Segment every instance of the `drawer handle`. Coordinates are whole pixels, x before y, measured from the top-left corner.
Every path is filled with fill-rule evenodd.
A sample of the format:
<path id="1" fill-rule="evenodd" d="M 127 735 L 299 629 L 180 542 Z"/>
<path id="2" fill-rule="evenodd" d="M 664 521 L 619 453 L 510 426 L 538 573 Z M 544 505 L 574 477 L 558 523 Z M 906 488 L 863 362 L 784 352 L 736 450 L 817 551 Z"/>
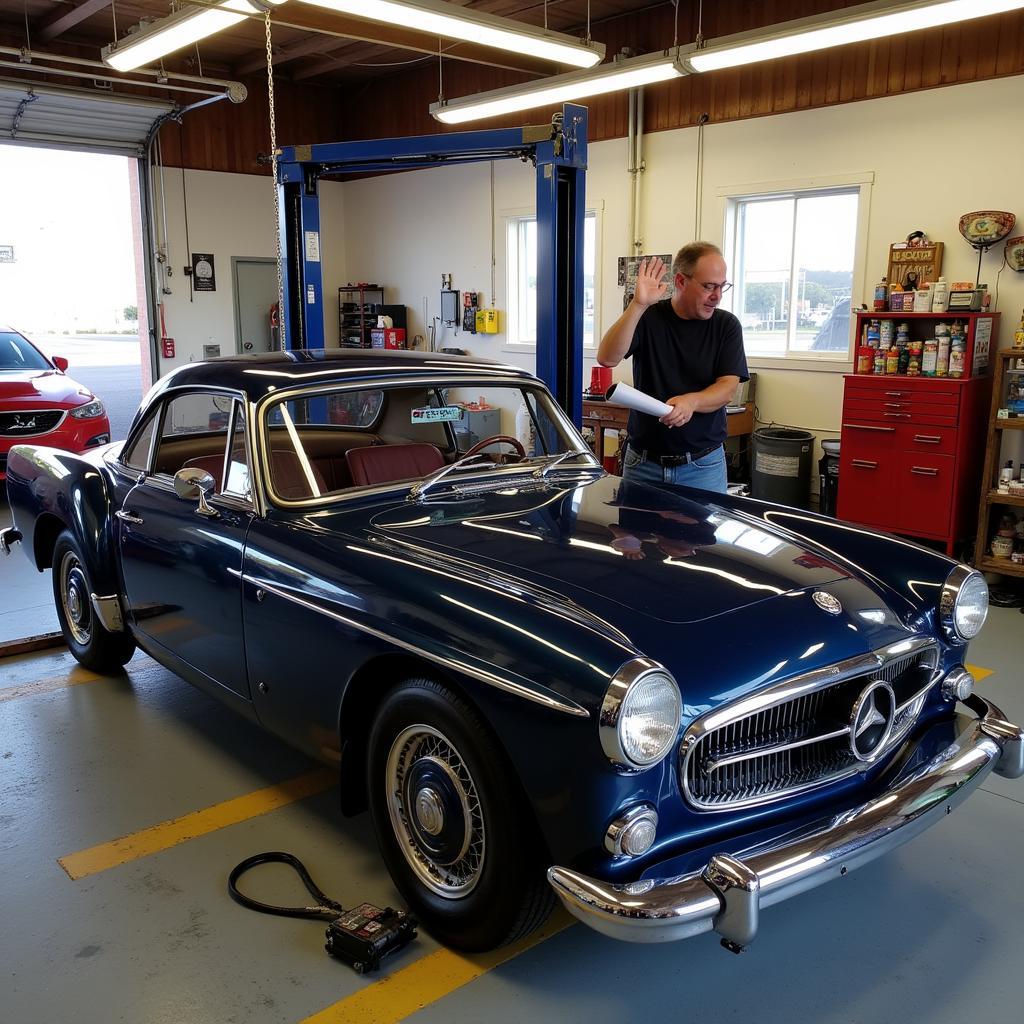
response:
<path id="1" fill-rule="evenodd" d="M 873 461 L 858 459 L 852 459 L 852 465 L 862 468 L 876 469 L 878 465 L 877 461 Z"/>
<path id="2" fill-rule="evenodd" d="M 894 433 L 896 428 L 887 426 L 874 426 L 861 424 L 843 423 L 843 429 L 860 430 Z"/>
<path id="3" fill-rule="evenodd" d="M 888 402 L 884 404 L 886 408 L 894 408 L 901 409 L 905 408 L 907 403 Z"/>
<path id="4" fill-rule="evenodd" d="M 915 443 L 937 444 L 941 443 L 941 436 L 936 436 L 915 434 L 913 439 Z"/>
<path id="5" fill-rule="evenodd" d="M 883 414 L 887 417 L 893 417 L 910 418 L 910 413 L 897 413 L 887 412 Z"/>
<path id="6" fill-rule="evenodd" d="M 901 398 L 906 397 L 907 393 L 899 392 L 894 392 L 888 391 L 883 394 L 888 397 L 894 397 Z"/>
<path id="7" fill-rule="evenodd" d="M 912 466 L 911 471 L 913 474 L 929 476 L 933 477 L 938 475 L 939 471 L 937 468 Z"/>

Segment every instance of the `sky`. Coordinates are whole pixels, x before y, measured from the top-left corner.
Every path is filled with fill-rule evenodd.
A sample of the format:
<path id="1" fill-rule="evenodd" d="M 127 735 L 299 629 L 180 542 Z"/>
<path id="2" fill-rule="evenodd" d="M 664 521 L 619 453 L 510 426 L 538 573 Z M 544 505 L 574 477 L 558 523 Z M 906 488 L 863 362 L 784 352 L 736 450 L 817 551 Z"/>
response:
<path id="1" fill-rule="evenodd" d="M 0 246 L 14 246 L 15 263 L 0 262 L 0 321 L 28 331 L 124 330 L 123 307 L 137 304 L 128 175 L 135 172 L 134 161 L 122 157 L 0 144 Z"/>

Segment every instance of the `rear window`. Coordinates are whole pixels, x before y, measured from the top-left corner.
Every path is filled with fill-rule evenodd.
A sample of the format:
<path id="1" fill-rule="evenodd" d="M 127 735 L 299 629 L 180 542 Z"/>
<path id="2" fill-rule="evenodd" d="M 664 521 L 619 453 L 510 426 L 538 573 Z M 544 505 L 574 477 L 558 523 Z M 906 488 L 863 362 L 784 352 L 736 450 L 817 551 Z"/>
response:
<path id="1" fill-rule="evenodd" d="M 0 331 L 0 370 L 50 369 L 50 363 L 23 337 L 17 333 L 6 331 Z"/>

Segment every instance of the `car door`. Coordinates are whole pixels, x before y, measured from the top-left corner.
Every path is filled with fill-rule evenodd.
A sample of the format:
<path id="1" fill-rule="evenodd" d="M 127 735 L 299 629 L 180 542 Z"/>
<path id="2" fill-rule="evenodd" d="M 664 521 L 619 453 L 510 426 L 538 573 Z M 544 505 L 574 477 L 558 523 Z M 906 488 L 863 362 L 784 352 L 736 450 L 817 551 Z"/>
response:
<path id="1" fill-rule="evenodd" d="M 249 698 L 241 614 L 241 572 L 246 535 L 253 516 L 249 479 L 250 460 L 243 403 L 226 393 L 190 390 L 169 395 L 164 405 L 147 472 L 129 492 L 117 514 L 119 544 L 128 612 L 144 642 L 158 645 L 181 665 L 183 673 L 208 689 L 226 688 L 239 697 Z M 174 492 L 174 472 L 189 467 L 206 470 L 215 479 L 214 491 L 205 510 L 197 499 L 183 499 Z"/>

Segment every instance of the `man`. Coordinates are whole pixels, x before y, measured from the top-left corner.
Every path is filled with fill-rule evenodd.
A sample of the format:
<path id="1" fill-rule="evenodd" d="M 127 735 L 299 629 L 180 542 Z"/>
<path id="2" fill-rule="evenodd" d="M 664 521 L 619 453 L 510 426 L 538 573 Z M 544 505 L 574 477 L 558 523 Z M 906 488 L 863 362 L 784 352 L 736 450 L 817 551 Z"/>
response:
<path id="1" fill-rule="evenodd" d="M 603 337 L 596 356 L 599 364 L 614 368 L 625 358 L 633 358 L 633 386 L 673 406 L 672 411 L 660 418 L 634 411 L 630 413 L 623 475 L 630 480 L 672 483 L 726 492 L 727 482 L 724 442 L 727 435 L 726 407 L 740 382 L 748 379 L 740 321 L 729 312 L 718 308 L 723 293 L 732 287 L 726 279 L 727 267 L 719 247 L 707 242 L 693 242 L 679 250 L 673 262 L 675 289 L 671 299 L 666 299 L 665 264 L 655 257 L 640 262 L 634 295 L 626 310 Z"/>

